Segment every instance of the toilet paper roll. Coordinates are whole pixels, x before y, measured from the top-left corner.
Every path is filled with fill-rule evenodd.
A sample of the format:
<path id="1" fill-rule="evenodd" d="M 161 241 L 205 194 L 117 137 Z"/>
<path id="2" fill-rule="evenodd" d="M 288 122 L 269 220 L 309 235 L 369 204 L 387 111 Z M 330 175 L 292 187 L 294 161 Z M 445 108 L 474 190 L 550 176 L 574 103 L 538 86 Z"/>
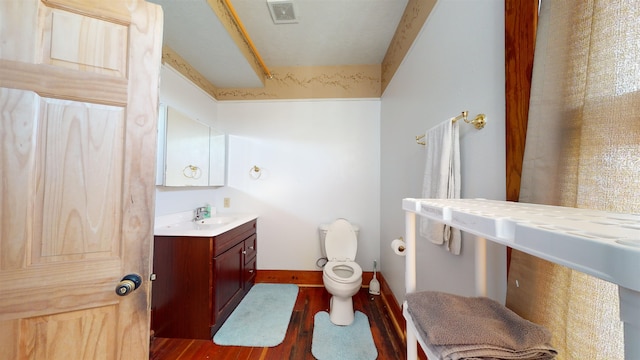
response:
<path id="1" fill-rule="evenodd" d="M 394 253 L 401 256 L 405 256 L 406 245 L 404 241 L 401 239 L 394 239 L 391 243 L 391 248 L 393 249 Z"/>

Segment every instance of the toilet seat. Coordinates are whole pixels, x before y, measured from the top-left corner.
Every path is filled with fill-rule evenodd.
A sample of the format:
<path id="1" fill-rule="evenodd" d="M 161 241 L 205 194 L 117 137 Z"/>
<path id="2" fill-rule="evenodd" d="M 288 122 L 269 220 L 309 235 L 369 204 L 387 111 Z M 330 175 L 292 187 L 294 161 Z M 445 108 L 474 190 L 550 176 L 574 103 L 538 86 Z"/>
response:
<path id="1" fill-rule="evenodd" d="M 362 269 L 356 262 L 352 261 L 329 261 L 324 267 L 323 271 L 325 275 L 333 281 L 337 283 L 347 284 L 357 282 L 362 276 Z M 349 276 L 345 276 L 340 270 L 343 269 L 348 272 L 353 272 Z"/>

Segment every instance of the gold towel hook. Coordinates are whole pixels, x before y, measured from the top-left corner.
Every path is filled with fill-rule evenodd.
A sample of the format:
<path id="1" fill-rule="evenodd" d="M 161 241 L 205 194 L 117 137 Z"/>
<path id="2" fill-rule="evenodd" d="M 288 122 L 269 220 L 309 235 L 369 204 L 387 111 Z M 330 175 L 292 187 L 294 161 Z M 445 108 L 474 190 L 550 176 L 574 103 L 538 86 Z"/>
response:
<path id="1" fill-rule="evenodd" d="M 202 174 L 202 170 L 197 166 L 189 164 L 189 165 L 185 166 L 185 167 L 182 172 L 184 177 L 194 179 L 198 179 L 200 178 Z"/>
<path id="2" fill-rule="evenodd" d="M 249 173 L 250 177 L 251 177 L 255 180 L 259 179 L 260 178 L 262 174 L 262 170 L 256 165 L 255 165 L 250 169 Z"/>
<path id="3" fill-rule="evenodd" d="M 474 125 L 475 128 L 479 130 L 484 128 L 484 127 L 486 124 L 486 115 L 484 114 L 479 114 L 471 121 L 467 121 L 465 118 L 465 122 L 469 123 Z"/>
<path id="4" fill-rule="evenodd" d="M 452 122 L 456 123 L 455 122 L 461 119 L 466 123 L 474 125 L 475 128 L 479 130 L 484 128 L 486 124 L 486 115 L 484 114 L 479 114 L 472 120 L 468 120 L 468 111 L 462 111 L 461 115 L 459 115 L 452 119 Z"/>

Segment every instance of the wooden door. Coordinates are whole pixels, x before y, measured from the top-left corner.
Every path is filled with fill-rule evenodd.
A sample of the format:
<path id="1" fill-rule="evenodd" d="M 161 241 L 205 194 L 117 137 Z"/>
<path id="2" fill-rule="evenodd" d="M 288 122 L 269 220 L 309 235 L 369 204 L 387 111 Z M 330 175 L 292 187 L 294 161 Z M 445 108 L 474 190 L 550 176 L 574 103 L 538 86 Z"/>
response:
<path id="1" fill-rule="evenodd" d="M 0 6 L 0 359 L 148 359 L 151 250 L 154 209 L 154 179 L 158 86 L 162 33 L 162 12 L 158 6 L 135 0 L 1 0 Z M 115 289 L 121 278 L 130 272 L 141 275 L 143 282 L 140 288 L 127 296 L 116 296 Z"/>

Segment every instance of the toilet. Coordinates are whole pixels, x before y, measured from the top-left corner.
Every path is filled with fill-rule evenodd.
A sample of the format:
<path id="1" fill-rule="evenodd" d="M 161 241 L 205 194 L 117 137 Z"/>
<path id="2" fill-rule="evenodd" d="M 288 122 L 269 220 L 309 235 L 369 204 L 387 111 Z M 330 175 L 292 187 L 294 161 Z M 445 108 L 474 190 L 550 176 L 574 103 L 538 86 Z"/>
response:
<path id="1" fill-rule="evenodd" d="M 328 261 L 323 268 L 323 282 L 326 289 L 332 296 L 330 302 L 330 319 L 333 324 L 340 325 L 350 325 L 354 320 L 354 313 L 352 297 L 358 292 L 362 284 L 362 268 L 354 261 L 357 251 L 357 233 L 358 229 L 345 219 L 338 219 L 329 225 L 320 225 L 320 232 L 321 248 Z"/>

